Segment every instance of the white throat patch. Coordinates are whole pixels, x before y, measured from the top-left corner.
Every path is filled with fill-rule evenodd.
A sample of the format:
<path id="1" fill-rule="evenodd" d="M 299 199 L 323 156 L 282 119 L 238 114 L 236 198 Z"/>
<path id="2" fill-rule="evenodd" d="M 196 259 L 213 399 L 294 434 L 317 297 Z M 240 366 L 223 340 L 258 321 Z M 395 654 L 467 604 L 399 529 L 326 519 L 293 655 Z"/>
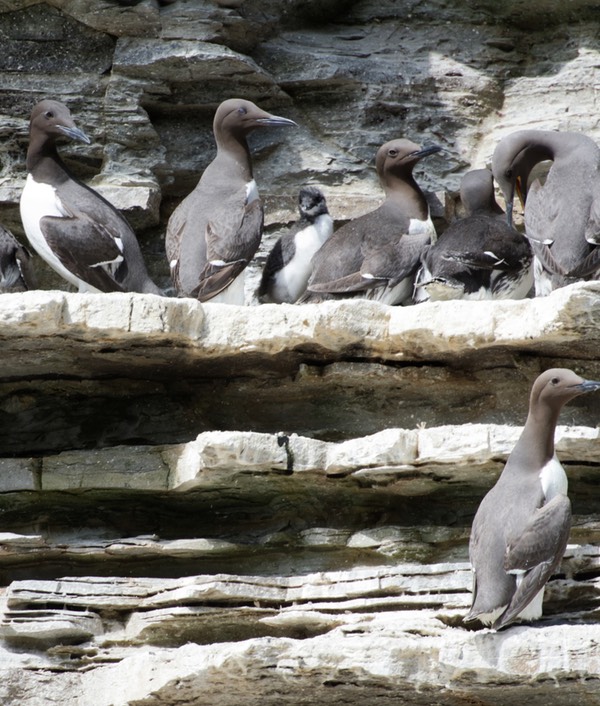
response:
<path id="1" fill-rule="evenodd" d="M 568 480 L 565 471 L 555 453 L 551 460 L 546 463 L 539 475 L 546 503 L 550 501 L 554 497 L 559 494 L 566 495 L 568 491 Z"/>

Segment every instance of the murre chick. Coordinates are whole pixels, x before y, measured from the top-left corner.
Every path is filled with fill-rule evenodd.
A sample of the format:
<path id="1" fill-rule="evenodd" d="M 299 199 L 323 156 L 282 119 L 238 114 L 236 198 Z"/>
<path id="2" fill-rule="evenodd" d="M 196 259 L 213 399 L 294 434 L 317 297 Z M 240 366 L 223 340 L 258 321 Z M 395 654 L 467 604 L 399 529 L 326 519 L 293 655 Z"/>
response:
<path id="1" fill-rule="evenodd" d="M 312 269 L 312 258 L 333 232 L 333 220 L 329 214 L 325 197 L 319 188 L 308 186 L 299 191 L 298 204 L 300 217 L 293 227 L 278 239 L 269 254 L 265 263 L 258 292 L 259 300 L 263 302 L 284 303 L 294 303 L 305 291 Z"/>

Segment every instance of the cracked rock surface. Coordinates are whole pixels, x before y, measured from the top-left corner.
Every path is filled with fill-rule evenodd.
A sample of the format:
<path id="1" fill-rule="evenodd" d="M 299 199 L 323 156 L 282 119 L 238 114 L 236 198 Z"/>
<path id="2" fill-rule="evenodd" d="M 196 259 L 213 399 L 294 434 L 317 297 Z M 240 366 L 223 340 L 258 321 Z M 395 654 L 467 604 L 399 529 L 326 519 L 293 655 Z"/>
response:
<path id="1" fill-rule="evenodd" d="M 398 309 L 357 301 L 311 306 L 233 307 L 143 295 L 80 295 L 54 291 L 2 295 L 1 329 L 6 363 L 1 377 L 0 536 L 0 693 L 3 703 L 36 706 L 54 701 L 83 705 L 270 704 L 341 704 L 358 698 L 385 704 L 501 704 L 592 703 L 598 686 L 597 627 L 600 526 L 597 507 L 599 437 L 597 399 L 589 395 L 565 407 L 556 435 L 557 451 L 569 475 L 574 517 L 570 543 L 561 566 L 547 587 L 542 621 L 500 632 L 466 629 L 461 620 L 470 603 L 471 578 L 467 549 L 471 521 L 480 499 L 498 476 L 524 422 L 530 385 L 540 370 L 553 364 L 573 367 L 589 378 L 598 377 L 596 320 L 600 306 L 599 286 L 592 282 L 564 288 L 543 299 L 510 302 L 440 303 Z"/>
<path id="2" fill-rule="evenodd" d="M 76 295 L 37 259 L 40 291 L 0 296 L 0 702 L 9 706 L 336 706 L 351 703 L 418 706 L 567 706 L 599 703 L 598 584 L 600 578 L 598 488 L 600 396 L 577 398 L 562 411 L 556 446 L 569 477 L 574 523 L 565 559 L 546 589 L 543 621 L 498 632 L 466 629 L 461 620 L 471 601 L 467 541 L 476 506 L 497 477 L 524 421 L 530 385 L 542 369 L 560 365 L 600 380 L 600 289 L 597 283 L 572 285 L 544 299 L 515 302 L 447 302 L 395 309 L 364 301 L 329 302 L 322 305 L 234 307 L 143 295 Z M 521 127 L 580 131 L 600 139 L 594 81 L 599 60 L 597 1 L 367 0 L 0 0 L 0 134 L 0 220 L 23 238 L 17 206 L 24 181 L 29 114 L 36 101 L 48 96 L 65 102 L 92 143 L 59 146 L 71 170 L 121 209 L 135 229 L 152 276 L 161 287 L 169 287 L 163 235 L 169 215 L 215 155 L 211 120 L 220 101 L 238 94 L 299 123 L 297 130 L 255 132 L 250 140 L 255 176 L 265 204 L 266 231 L 247 280 L 246 302 L 253 305 L 261 267 L 274 240 L 297 218 L 297 193 L 307 183 L 321 187 L 337 226 L 376 207 L 383 197 L 372 165 L 377 147 L 398 136 L 444 149 L 416 170 L 440 233 L 454 213 L 460 177 L 469 169 L 487 166 L 498 138 Z"/>

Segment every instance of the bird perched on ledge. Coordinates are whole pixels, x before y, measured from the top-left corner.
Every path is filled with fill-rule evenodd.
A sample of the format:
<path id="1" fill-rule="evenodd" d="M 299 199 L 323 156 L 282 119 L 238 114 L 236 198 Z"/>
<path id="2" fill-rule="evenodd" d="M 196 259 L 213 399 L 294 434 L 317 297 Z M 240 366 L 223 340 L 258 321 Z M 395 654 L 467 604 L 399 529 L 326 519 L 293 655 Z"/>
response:
<path id="1" fill-rule="evenodd" d="M 22 291 L 35 288 L 35 278 L 31 261 L 31 255 L 27 249 L 21 245 L 9 230 L 0 225 L 0 293 Z"/>
<path id="2" fill-rule="evenodd" d="M 166 237 L 166 251 L 174 284 L 179 295 L 193 297 L 203 302 L 212 301 L 235 304 L 244 304 L 244 287 L 245 269 L 257 250 L 263 232 L 263 207 L 252 172 L 252 164 L 246 137 L 253 129 L 268 127 L 297 125 L 294 121 L 267 113 L 250 101 L 239 99 L 229 99 L 220 104 L 214 117 L 213 130 L 217 146 L 217 155 L 205 170 L 197 186 L 176 208 L 168 222 Z"/>
<path id="3" fill-rule="evenodd" d="M 512 223 L 512 212 L 515 193 L 519 194 L 524 204 L 525 230 L 534 252 L 534 274 L 536 295 L 545 296 L 555 289 L 579 280 L 597 280 L 600 275 L 600 149 L 593 140 L 582 134 L 539 130 L 522 130 L 507 135 L 497 145 L 492 158 L 492 171 L 505 197 L 509 222 Z M 528 188 L 527 181 L 534 166 L 544 160 L 553 160 L 544 185 L 537 178 Z"/>
<path id="4" fill-rule="evenodd" d="M 386 195 L 385 201 L 379 208 L 348 223 L 335 232 L 313 258 L 313 271 L 305 293 L 299 302 L 316 302 L 328 299 L 359 297 L 371 299 L 390 304 L 398 304 L 409 300 L 413 290 L 414 276 L 419 265 L 421 252 L 436 236 L 426 199 L 412 174 L 413 168 L 423 158 L 440 151 L 438 146 L 422 148 L 407 139 L 396 139 L 381 145 L 376 156 L 376 169 Z"/>
<path id="5" fill-rule="evenodd" d="M 28 239 L 34 249 L 56 272 L 82 292 L 130 291 L 163 294 L 149 277 L 136 236 L 127 222 L 113 206 L 96 192 L 78 180 L 70 173 L 57 152 L 56 141 L 63 136 L 90 144 L 87 135 L 76 126 L 67 107 L 56 100 L 43 100 L 34 107 L 31 116 L 27 157 L 27 179 L 20 201 L 21 218 Z"/>
<path id="6" fill-rule="evenodd" d="M 300 189 L 298 203 L 300 218 L 293 228 L 278 239 L 268 256 L 263 271 L 258 296 L 260 301 L 279 303 L 294 303 L 304 291 L 312 270 L 311 260 L 314 255 L 333 232 L 333 220 L 329 214 L 325 197 L 318 188 L 309 186 Z"/>
<path id="7" fill-rule="evenodd" d="M 469 550 L 473 573 L 473 599 L 471 609 L 464 620 L 468 622 L 476 619 L 498 630 L 516 621 L 537 619 L 541 616 L 544 586 L 560 563 L 567 544 L 571 523 L 571 505 L 567 494 L 568 484 L 565 472 L 554 451 L 554 434 L 560 411 L 564 404 L 579 395 L 600 389 L 600 382 L 583 379 L 569 369 L 551 369 L 541 374 L 534 383 L 531 391 L 528 416 L 521 435 L 509 457 L 498 481 L 482 500 L 473 522 Z"/>
<path id="8" fill-rule="evenodd" d="M 436 242 L 425 249 L 421 258 L 422 264 L 416 278 L 414 298 L 415 302 L 457 299 L 520 299 L 527 296 L 533 285 L 532 253 L 530 245 L 524 236 L 506 223 L 503 212 L 495 201 L 492 175 L 488 168 L 468 171 L 461 181 L 461 200 L 467 216 L 455 221 L 448 227 Z"/>

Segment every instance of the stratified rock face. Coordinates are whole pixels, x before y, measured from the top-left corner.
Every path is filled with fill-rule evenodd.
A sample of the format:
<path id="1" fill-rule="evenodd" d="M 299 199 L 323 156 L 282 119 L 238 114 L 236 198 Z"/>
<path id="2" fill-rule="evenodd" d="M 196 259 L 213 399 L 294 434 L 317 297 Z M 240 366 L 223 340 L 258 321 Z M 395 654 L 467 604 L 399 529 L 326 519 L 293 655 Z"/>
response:
<path id="1" fill-rule="evenodd" d="M 595 282 L 559 289 L 549 297 L 518 302 L 443 302 L 399 309 L 362 301 L 328 302 L 323 305 L 238 307 L 136 294 L 88 295 L 41 291 L 0 297 L 4 361 L 0 383 L 0 506 L 2 521 L 0 536 L 0 693 L 3 703 L 36 706 L 50 702 L 132 706 L 140 704 L 297 704 L 365 702 L 449 705 L 462 701 L 495 704 L 570 704 L 595 698 L 598 685 L 597 625 L 600 534 L 596 494 L 600 448 L 597 396 L 586 396 L 565 407 L 556 436 L 557 452 L 568 471 L 574 515 L 570 544 L 558 574 L 548 583 L 542 622 L 500 632 L 467 630 L 461 621 L 470 604 L 469 529 L 478 503 L 497 478 L 522 429 L 531 381 L 546 366 L 567 365 L 598 379 L 600 288 Z"/>
<path id="2" fill-rule="evenodd" d="M 557 290 L 551 297 L 521 301 L 436 303 L 400 308 L 359 300 L 305 306 L 265 305 L 258 307 L 203 306 L 192 300 L 123 294 L 71 296 L 61 292 L 30 292 L 3 296 L 0 313 L 5 359 L 0 390 L 0 442 L 5 453 L 23 454 L 134 443 L 170 443 L 188 441 L 199 432 L 217 429 L 296 433 L 328 439 L 362 436 L 385 428 L 477 422 L 523 423 L 529 397 L 524 393 L 540 370 L 558 364 L 573 366 L 593 379 L 600 379 L 598 356 L 600 307 L 596 282 Z M 574 423 L 596 425 L 600 403 L 592 395 L 575 401 L 565 413 Z"/>
<path id="3" fill-rule="evenodd" d="M 580 397 L 563 410 L 556 446 L 569 476 L 575 523 L 560 571 L 547 586 L 543 622 L 500 632 L 466 630 L 461 619 L 471 602 L 467 542 L 475 508 L 499 474 L 525 419 L 530 385 L 541 370 L 558 364 L 600 380 L 600 288 L 591 283 L 561 289 L 545 299 L 516 302 L 448 302 L 395 309 L 364 301 L 240 308 L 140 295 L 77 295 L 54 290 L 0 296 L 0 702 L 9 706 L 182 706 L 334 706 L 351 703 L 427 706 L 597 703 L 600 685 L 597 643 L 599 554 L 598 483 L 600 396 Z M 215 155 L 211 120 L 220 101 L 238 94 L 298 123 L 298 129 L 261 131 L 250 136 L 256 179 L 265 202 L 267 231 L 247 282 L 247 303 L 254 303 L 260 265 L 279 231 L 297 217 L 297 193 L 308 182 L 322 188 L 337 224 L 372 209 L 382 197 L 372 164 L 377 146 L 397 136 L 445 148 L 417 170 L 417 180 L 431 192 L 435 223 L 442 226 L 463 172 L 486 165 L 500 136 L 521 127 L 578 130 L 600 139 L 593 80 L 599 59 L 597 1 L 383 0 L 0 0 L 0 79 L 0 219 L 22 237 L 17 205 L 24 181 L 29 113 L 46 96 L 64 101 L 93 142 L 59 147 L 69 167 L 121 209 L 136 229 L 155 280 L 169 286 L 163 234 L 169 215 Z M 69 286 L 37 261 L 42 289 L 65 290 Z"/>

